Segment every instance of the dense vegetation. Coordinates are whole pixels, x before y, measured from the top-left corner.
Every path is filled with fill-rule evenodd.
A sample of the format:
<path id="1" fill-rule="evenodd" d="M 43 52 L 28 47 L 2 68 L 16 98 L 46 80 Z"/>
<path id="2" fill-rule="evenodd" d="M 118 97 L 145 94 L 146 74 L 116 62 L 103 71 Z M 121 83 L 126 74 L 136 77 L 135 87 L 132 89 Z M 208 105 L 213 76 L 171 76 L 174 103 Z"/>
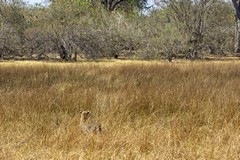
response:
<path id="1" fill-rule="evenodd" d="M 122 56 L 133 59 L 154 59 L 167 58 L 170 60 L 174 57 L 199 58 L 209 54 L 226 54 L 234 50 L 234 10 L 231 3 L 220 0 L 199 0 L 195 1 L 187 0 L 158 1 L 157 6 L 148 8 L 148 4 L 144 0 L 128 1 L 104 0 L 106 1 L 72 0 L 56 0 L 51 2 L 48 6 L 43 6 L 39 5 L 31 6 L 25 4 L 20 1 L 4 2 L 0 1 L 0 56 L 2 59 L 21 58 L 34 59 L 60 57 L 65 60 L 76 59 L 76 55 L 82 58 L 96 59 L 97 58 L 109 58 Z"/>
<path id="2" fill-rule="evenodd" d="M 104 159 L 217 159 L 238 159 L 240 150 L 239 146 L 240 142 L 239 134 L 240 130 L 240 103 L 239 99 L 240 95 L 240 78 L 240 63 L 236 61 L 226 62 L 200 62 L 174 63 L 152 62 L 123 62 L 112 63 L 108 62 L 94 63 L 73 63 L 13 62 L 0 62 L 0 159 Z M 93 118 L 102 123 L 103 133 L 98 136 L 86 136 L 79 131 L 80 110 L 91 110 Z"/>

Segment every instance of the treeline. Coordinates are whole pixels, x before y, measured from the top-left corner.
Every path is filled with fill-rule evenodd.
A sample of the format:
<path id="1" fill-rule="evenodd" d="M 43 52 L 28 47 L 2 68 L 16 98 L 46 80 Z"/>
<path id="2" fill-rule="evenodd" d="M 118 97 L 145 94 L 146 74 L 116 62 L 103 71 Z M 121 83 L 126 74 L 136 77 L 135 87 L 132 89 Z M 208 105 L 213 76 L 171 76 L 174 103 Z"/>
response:
<path id="1" fill-rule="evenodd" d="M 0 59 L 41 59 L 60 58 L 64 60 L 77 60 L 77 57 L 89 59 L 104 58 L 117 58 L 122 57 L 134 59 L 159 59 L 166 58 L 170 60 L 174 57 L 181 57 L 193 59 L 199 58 L 209 54 L 225 54 L 234 50 L 234 42 L 235 22 L 234 11 L 231 3 L 220 0 L 167 0 L 159 1 L 158 7 L 149 7 L 146 0 L 124 1 L 105 0 L 101 1 L 91 0 L 56 0 L 45 6 L 37 5 L 31 6 L 27 5 L 20 1 L 4 2 L 0 1 Z"/>

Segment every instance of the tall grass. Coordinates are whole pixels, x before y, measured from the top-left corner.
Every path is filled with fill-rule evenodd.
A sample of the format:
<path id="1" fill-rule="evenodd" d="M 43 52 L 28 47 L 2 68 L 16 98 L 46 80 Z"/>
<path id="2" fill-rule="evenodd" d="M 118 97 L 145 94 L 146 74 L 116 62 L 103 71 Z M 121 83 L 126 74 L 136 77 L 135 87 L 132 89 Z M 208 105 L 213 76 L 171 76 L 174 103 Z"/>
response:
<path id="1" fill-rule="evenodd" d="M 234 62 L 192 62 L 180 63 L 146 62 L 86 63 L 67 64 L 61 63 L 27 62 L 0 62 L 0 159 L 151 159 L 240 159 L 240 149 L 240 62 Z M 100 136 L 88 136 L 80 133 L 78 125 L 81 110 L 91 110 L 94 120 L 102 122 L 103 132 Z"/>

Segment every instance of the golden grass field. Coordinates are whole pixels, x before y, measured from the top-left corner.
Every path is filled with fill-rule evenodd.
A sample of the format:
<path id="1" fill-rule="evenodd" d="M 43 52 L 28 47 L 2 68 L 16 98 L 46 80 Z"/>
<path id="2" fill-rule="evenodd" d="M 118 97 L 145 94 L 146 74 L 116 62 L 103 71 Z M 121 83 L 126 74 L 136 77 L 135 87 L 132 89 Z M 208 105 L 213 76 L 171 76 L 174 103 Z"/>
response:
<path id="1" fill-rule="evenodd" d="M 198 159 L 233 160 L 240 159 L 240 61 L 214 62 L 176 62 L 172 63 L 162 62 L 137 62 L 123 61 L 121 62 L 88 62 L 76 63 L 42 62 L 0 62 L 0 159 L 8 160 L 23 159 L 57 159 L 104 160 L 108 159 L 117 160 L 142 160 L 155 160 L 182 159 L 193 160 Z M 79 131 L 80 110 L 88 110 L 92 112 L 92 118 L 101 123 L 103 131 L 101 135 L 86 135 Z"/>

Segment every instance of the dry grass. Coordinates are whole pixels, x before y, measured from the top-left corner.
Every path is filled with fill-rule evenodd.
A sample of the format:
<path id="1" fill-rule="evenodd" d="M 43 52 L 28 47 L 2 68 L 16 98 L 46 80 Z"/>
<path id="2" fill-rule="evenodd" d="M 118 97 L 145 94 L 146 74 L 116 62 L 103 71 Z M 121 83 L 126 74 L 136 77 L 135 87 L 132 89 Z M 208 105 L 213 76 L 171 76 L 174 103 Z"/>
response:
<path id="1" fill-rule="evenodd" d="M 75 64 L 32 62 L 0 62 L 0 159 L 135 159 L 217 159 L 240 159 L 240 149 L 240 62 L 234 61 L 228 62 L 186 62 L 180 63 L 146 62 L 79 63 Z M 87 136 L 79 131 L 80 110 L 90 110 L 97 121 L 102 121 L 103 133 L 99 136 Z"/>

